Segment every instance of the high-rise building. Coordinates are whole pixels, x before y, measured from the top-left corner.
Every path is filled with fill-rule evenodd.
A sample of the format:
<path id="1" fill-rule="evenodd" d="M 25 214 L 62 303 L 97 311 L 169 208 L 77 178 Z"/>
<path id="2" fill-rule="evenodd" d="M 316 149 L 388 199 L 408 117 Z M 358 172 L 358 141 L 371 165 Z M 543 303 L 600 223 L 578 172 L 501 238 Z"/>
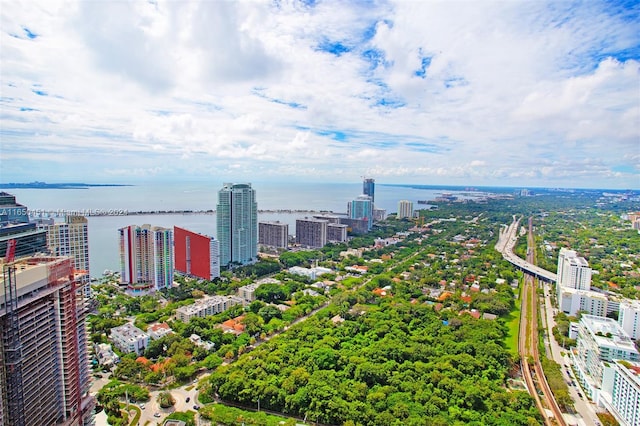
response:
<path id="1" fill-rule="evenodd" d="M 92 413 L 94 402 L 89 392 L 91 383 L 87 345 L 86 316 L 87 312 L 84 295 L 81 291 L 84 273 L 74 272 L 73 260 L 69 257 L 30 256 L 8 263 L 1 263 L 3 273 L 0 288 L 0 395 L 0 425 L 37 425 L 46 424 L 87 425 L 93 422 Z"/>
<path id="2" fill-rule="evenodd" d="M 0 223 L 25 223 L 29 222 L 28 211 L 27 207 L 21 204 L 17 203 L 14 195 L 4 192 L 0 192 Z"/>
<path id="3" fill-rule="evenodd" d="M 212 280 L 220 276 L 220 257 L 219 242 L 213 237 L 193 232 L 176 226 L 174 229 L 174 267 L 176 271 L 186 275 L 201 278 L 207 280 Z"/>
<path id="4" fill-rule="evenodd" d="M 266 221 L 264 222 L 259 222 L 259 244 L 279 248 L 288 248 L 288 224 L 282 223 L 278 221 Z"/>
<path id="5" fill-rule="evenodd" d="M 39 228 L 47 230 L 47 243 L 52 255 L 59 256 L 71 256 L 74 261 L 74 268 L 78 271 L 89 271 L 88 221 L 85 216 L 66 216 L 64 223 L 54 223 L 50 225 L 39 225 Z"/>
<path id="6" fill-rule="evenodd" d="M 398 219 L 407 218 L 412 218 L 413 216 L 413 202 L 412 202 L 408 200 L 402 200 L 398 202 L 398 210 L 397 217 Z"/>
<path id="7" fill-rule="evenodd" d="M 374 207 L 373 211 L 373 215 L 374 221 L 382 221 L 386 219 L 386 215 L 387 215 L 386 209 L 378 208 Z"/>
<path id="8" fill-rule="evenodd" d="M 47 245 L 52 255 L 57 256 L 72 256 L 74 263 L 74 268 L 78 271 L 86 271 L 84 290 L 87 296 L 90 296 L 90 285 L 88 229 L 88 221 L 86 217 L 82 216 L 66 216 L 64 222 L 54 222 L 52 218 L 50 222 L 38 221 L 38 228 L 47 232 Z"/>
<path id="9" fill-rule="evenodd" d="M 351 219 L 363 219 L 367 221 L 367 229 L 370 230 L 372 226 L 373 220 L 373 203 L 371 197 L 367 195 L 359 195 L 356 199 L 351 201 L 348 205 L 348 214 Z"/>
<path id="10" fill-rule="evenodd" d="M 132 225 L 119 229 L 120 241 L 120 251 L 121 277 L 122 283 L 127 285 L 129 290 L 134 293 L 161 290 L 172 286 L 174 269 L 173 264 L 173 233 L 171 229 L 153 226 L 146 224 L 141 226 Z"/>
<path id="11" fill-rule="evenodd" d="M 330 242 L 346 242 L 347 240 L 348 226 L 345 224 L 327 223 L 327 240 Z"/>
<path id="12" fill-rule="evenodd" d="M 558 300 L 560 300 L 561 288 L 571 288 L 583 290 L 590 290 L 591 278 L 592 271 L 587 262 L 583 257 L 578 257 L 576 252 L 565 248 L 561 248 L 558 258 L 557 277 L 557 285 Z"/>
<path id="13" fill-rule="evenodd" d="M 602 391 L 599 400 L 599 405 L 603 405 L 616 419 L 620 425 L 629 426 L 640 425 L 640 363 L 617 360 L 606 365 L 603 377 Z"/>
<path id="14" fill-rule="evenodd" d="M 7 248 L 8 240 L 15 240 L 15 256 L 18 257 L 32 255 L 38 253 L 48 253 L 47 240 L 47 234 L 45 230 L 39 230 L 35 223 L 14 223 L 0 222 L 0 257 L 5 257 Z"/>
<path id="15" fill-rule="evenodd" d="M 312 218 L 296 219 L 296 236 L 295 234 L 296 243 L 302 246 L 313 248 L 320 248 L 325 246 L 327 242 L 327 228 L 328 222 L 324 220 Z"/>
<path id="16" fill-rule="evenodd" d="M 221 265 L 226 266 L 233 263 L 242 265 L 257 261 L 258 232 L 257 209 L 256 195 L 250 184 L 241 184 L 225 183 L 218 194 L 217 217 L 217 237 L 220 243 Z"/>
<path id="17" fill-rule="evenodd" d="M 374 193 L 375 195 L 375 180 L 371 178 L 365 178 L 363 182 L 363 194 L 366 195 L 370 197 L 372 202 L 376 201 L 375 200 Z"/>
<path id="18" fill-rule="evenodd" d="M 367 218 L 363 218 L 353 219 L 349 217 L 340 217 L 340 223 L 347 225 L 347 229 L 349 233 L 356 234 L 364 234 L 368 233 L 369 229 L 369 221 Z"/>

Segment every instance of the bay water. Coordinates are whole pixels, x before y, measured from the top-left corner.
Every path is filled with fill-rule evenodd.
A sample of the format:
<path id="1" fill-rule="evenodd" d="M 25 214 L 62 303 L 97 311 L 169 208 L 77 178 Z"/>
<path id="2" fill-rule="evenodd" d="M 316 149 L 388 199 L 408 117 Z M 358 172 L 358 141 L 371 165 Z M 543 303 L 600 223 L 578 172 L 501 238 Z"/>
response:
<path id="1" fill-rule="evenodd" d="M 170 227 L 177 226 L 207 235 L 216 236 L 216 218 L 217 192 L 222 186 L 222 182 L 181 182 L 159 183 L 155 182 L 129 186 L 95 186 L 82 189 L 70 189 L 30 188 L 5 190 L 16 196 L 17 202 L 27 207 L 31 213 L 44 217 L 53 216 L 62 221 L 64 213 L 88 215 L 89 250 L 91 277 L 98 277 L 106 270 L 119 271 L 118 229 L 124 226 L 150 224 L 156 226 Z M 290 183 L 253 183 L 259 210 L 258 221 L 278 221 L 289 224 L 289 234 L 295 234 L 295 220 L 321 211 L 345 213 L 349 202 L 362 194 L 362 183 Z M 476 196 L 481 193 L 468 193 L 462 188 L 419 187 L 377 184 L 375 190 L 375 207 L 387 210 L 387 214 L 396 212 L 399 200 L 413 201 L 415 210 L 424 206 L 417 201 L 432 200 L 446 190 L 462 199 Z M 136 212 L 171 212 L 191 210 L 198 213 L 139 214 Z M 105 215 L 91 216 L 97 212 Z"/>

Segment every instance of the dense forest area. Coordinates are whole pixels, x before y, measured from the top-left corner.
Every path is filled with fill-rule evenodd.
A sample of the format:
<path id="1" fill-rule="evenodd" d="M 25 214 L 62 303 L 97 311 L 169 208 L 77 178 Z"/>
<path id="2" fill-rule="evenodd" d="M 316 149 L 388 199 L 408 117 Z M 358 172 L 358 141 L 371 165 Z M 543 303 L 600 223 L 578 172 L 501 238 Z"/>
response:
<path id="1" fill-rule="evenodd" d="M 255 407 L 259 398 L 262 407 L 305 417 L 309 420 L 330 424 L 394 425 L 454 425 L 458 424 L 515 425 L 537 424 L 541 419 L 527 392 L 507 390 L 506 381 L 512 362 L 503 343 L 507 329 L 499 322 L 475 319 L 466 314 L 444 322 L 429 304 L 414 304 L 393 298 L 373 297 L 370 303 L 353 305 L 339 320 L 330 317 L 340 308 L 335 306 L 290 329 L 287 333 L 263 345 L 230 366 L 219 367 L 201 389 L 204 399 L 211 401 L 217 397 Z"/>

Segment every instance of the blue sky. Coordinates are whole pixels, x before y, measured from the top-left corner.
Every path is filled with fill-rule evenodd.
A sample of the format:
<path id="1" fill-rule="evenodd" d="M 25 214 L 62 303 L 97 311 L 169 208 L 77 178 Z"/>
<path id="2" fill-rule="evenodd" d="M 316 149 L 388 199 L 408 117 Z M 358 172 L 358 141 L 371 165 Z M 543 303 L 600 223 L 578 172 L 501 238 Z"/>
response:
<path id="1" fill-rule="evenodd" d="M 3 1 L 0 13 L 0 182 L 44 181 L 135 182 L 148 180 L 297 181 L 358 182 L 364 175 L 382 183 L 574 187 L 640 188 L 640 6 L 638 2 L 504 1 L 229 1 Z"/>

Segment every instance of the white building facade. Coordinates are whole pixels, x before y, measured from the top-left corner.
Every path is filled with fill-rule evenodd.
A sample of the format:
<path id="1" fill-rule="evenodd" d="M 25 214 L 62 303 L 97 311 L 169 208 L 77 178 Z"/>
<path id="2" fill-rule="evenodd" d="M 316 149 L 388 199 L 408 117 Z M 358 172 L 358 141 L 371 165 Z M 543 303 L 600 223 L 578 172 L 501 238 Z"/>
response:
<path id="1" fill-rule="evenodd" d="M 408 200 L 402 200 L 398 202 L 398 210 L 397 217 L 398 219 L 407 218 L 412 218 L 413 216 L 413 202 L 412 202 Z"/>
<path id="2" fill-rule="evenodd" d="M 578 257 L 576 252 L 565 248 L 561 248 L 558 258 L 557 277 L 557 283 L 558 301 L 560 298 L 560 288 L 570 288 L 582 290 L 590 290 L 592 272 L 587 261 L 582 257 Z"/>
<path id="3" fill-rule="evenodd" d="M 181 321 L 187 323 L 194 317 L 204 317 L 214 315 L 225 311 L 235 305 L 242 305 L 244 301 L 240 298 L 235 296 L 212 296 L 198 301 L 190 305 L 179 307 L 176 311 L 176 319 Z"/>
<path id="4" fill-rule="evenodd" d="M 577 343 L 577 351 L 571 351 L 578 380 L 589 397 L 597 403 L 603 379 L 604 363 L 616 360 L 640 361 L 640 355 L 633 342 L 616 321 L 610 318 L 601 317 L 584 314 L 578 324 Z"/>
<path id="5" fill-rule="evenodd" d="M 117 327 L 111 329 L 110 338 L 114 345 L 123 352 L 128 353 L 134 352 L 139 356 L 143 354 L 144 350 L 148 347 L 149 341 L 149 335 L 140 329 L 128 323 L 121 326 Z"/>
<path id="6" fill-rule="evenodd" d="M 579 290 L 572 288 L 565 287 L 559 289 L 559 293 L 558 304 L 561 311 L 571 316 L 576 316 L 579 311 L 586 312 L 591 315 L 604 317 L 618 311 L 621 303 L 602 293 L 589 290 Z"/>
<path id="7" fill-rule="evenodd" d="M 634 300 L 626 300 L 620 303 L 618 321 L 619 324 L 623 329 L 632 339 L 637 340 L 640 336 L 640 301 Z"/>
<path id="8" fill-rule="evenodd" d="M 605 366 L 601 395 L 599 401 L 616 419 L 623 426 L 633 426 L 640 425 L 640 364 L 636 362 L 632 362 L 616 361 Z"/>

